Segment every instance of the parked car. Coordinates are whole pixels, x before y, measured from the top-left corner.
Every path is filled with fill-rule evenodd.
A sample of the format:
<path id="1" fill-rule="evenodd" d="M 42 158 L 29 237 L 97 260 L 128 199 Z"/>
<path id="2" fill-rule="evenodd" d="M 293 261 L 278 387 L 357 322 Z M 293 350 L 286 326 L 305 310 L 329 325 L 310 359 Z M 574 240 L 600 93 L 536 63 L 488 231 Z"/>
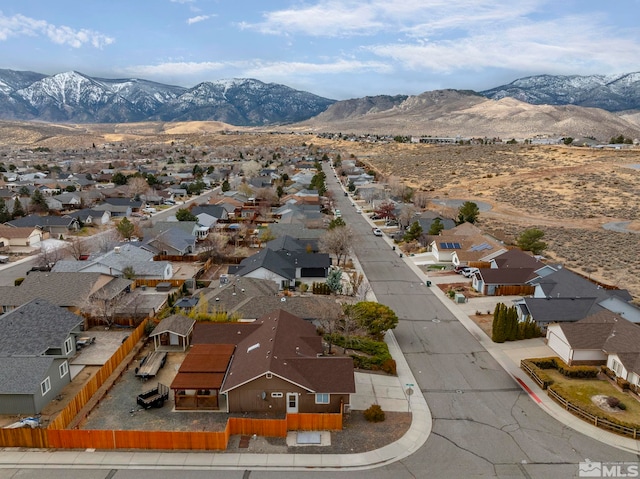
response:
<path id="1" fill-rule="evenodd" d="M 374 228 L 373 230 L 373 234 L 376 236 L 383 236 L 383 235 L 382 231 L 378 228 Z"/>
<path id="2" fill-rule="evenodd" d="M 475 273 L 479 271 L 479 269 L 477 268 L 465 267 L 462 272 L 461 274 L 465 277 L 469 278 L 473 276 Z"/>

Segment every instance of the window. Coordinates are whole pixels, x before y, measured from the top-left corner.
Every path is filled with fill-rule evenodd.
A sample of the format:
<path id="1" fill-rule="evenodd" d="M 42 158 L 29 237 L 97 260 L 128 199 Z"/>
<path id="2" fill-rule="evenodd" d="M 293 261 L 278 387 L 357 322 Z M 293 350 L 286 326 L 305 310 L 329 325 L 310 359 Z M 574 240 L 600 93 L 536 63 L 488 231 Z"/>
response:
<path id="1" fill-rule="evenodd" d="M 273 377 L 271 372 L 267 372 L 265 376 L 266 376 L 266 379 L 271 379 Z"/>
<path id="2" fill-rule="evenodd" d="M 60 378 L 62 378 L 68 374 L 69 370 L 67 361 L 65 361 L 59 366 Z"/>
<path id="3" fill-rule="evenodd" d="M 281 392 L 272 392 L 271 395 L 272 398 L 281 398 L 283 397 L 283 393 Z"/>
<path id="4" fill-rule="evenodd" d="M 42 396 L 43 396 L 48 393 L 51 389 L 51 386 L 50 379 L 48 376 L 41 384 L 41 390 Z"/>
<path id="5" fill-rule="evenodd" d="M 64 345 L 64 351 L 65 355 L 66 355 L 72 352 L 73 348 L 72 338 L 70 337 L 66 339 Z"/>
<path id="6" fill-rule="evenodd" d="M 617 376 L 621 376 L 622 374 L 622 368 L 623 370 L 621 363 L 614 359 L 612 359 L 612 368 L 614 372 L 615 372 Z"/>
<path id="7" fill-rule="evenodd" d="M 316 396 L 315 403 L 318 404 L 329 404 L 329 396 L 331 396 L 327 393 L 317 393 Z"/>

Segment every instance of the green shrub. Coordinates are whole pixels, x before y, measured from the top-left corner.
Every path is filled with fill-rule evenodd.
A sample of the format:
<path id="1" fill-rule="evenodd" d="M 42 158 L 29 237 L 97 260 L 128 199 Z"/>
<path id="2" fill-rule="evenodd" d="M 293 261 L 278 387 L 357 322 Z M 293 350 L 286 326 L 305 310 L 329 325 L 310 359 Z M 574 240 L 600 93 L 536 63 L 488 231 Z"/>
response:
<path id="1" fill-rule="evenodd" d="M 14 280 L 14 286 L 20 286 L 25 279 L 24 277 L 19 277 Z"/>
<path id="2" fill-rule="evenodd" d="M 385 420 L 385 414 L 379 405 L 374 404 L 364 411 L 364 416 L 367 421 L 372 422 L 381 422 Z"/>
<path id="3" fill-rule="evenodd" d="M 622 411 L 626 410 L 626 407 L 624 403 L 620 402 L 619 402 L 617 407 L 619 408 L 617 409 L 624 410 Z"/>

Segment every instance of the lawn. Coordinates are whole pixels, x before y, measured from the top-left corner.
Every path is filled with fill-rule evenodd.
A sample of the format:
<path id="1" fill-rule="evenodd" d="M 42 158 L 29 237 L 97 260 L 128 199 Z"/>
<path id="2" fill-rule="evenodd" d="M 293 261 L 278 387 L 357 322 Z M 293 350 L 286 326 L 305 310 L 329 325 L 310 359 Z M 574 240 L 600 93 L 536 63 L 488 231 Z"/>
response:
<path id="1" fill-rule="evenodd" d="M 640 403 L 635 395 L 630 392 L 621 392 L 607 380 L 593 379 L 573 379 L 567 378 L 554 369 L 545 369 L 544 372 L 554 381 L 553 389 L 564 398 L 573 404 L 590 413 L 614 421 L 619 421 L 640 426 Z M 626 406 L 626 410 L 613 413 L 610 413 L 602 409 L 592 402 L 591 398 L 596 395 L 615 396 Z"/>

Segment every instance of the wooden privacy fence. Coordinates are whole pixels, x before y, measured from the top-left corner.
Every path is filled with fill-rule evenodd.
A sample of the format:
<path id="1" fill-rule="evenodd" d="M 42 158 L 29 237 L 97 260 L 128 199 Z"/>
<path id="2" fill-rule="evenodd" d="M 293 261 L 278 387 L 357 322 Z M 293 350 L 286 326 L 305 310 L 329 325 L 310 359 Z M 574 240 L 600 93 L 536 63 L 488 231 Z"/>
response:
<path id="1" fill-rule="evenodd" d="M 135 286 L 138 287 L 143 286 L 152 287 L 156 287 L 160 283 L 170 283 L 172 287 L 181 287 L 185 280 L 183 279 L 168 279 L 164 280 L 154 279 L 141 279 L 137 278 L 139 279 L 135 279 Z"/>
<path id="2" fill-rule="evenodd" d="M 496 296 L 515 295 L 524 296 L 533 294 L 535 290 L 535 287 L 528 285 L 504 285 L 496 287 L 494 295 Z"/>
<path id="3" fill-rule="evenodd" d="M 144 334 L 146 325 L 149 319 L 146 319 L 134 330 L 111 357 L 97 372 L 49 425 L 47 429 L 65 429 L 98 390 L 108 379 L 131 351 Z"/>
<path id="4" fill-rule="evenodd" d="M 228 424 L 225 431 L 210 432 L 190 431 L 141 431 L 119 430 L 48 430 L 50 447 L 66 449 L 80 449 L 91 448 L 107 450 L 120 449 L 196 450 L 226 450 L 230 434 Z"/>

